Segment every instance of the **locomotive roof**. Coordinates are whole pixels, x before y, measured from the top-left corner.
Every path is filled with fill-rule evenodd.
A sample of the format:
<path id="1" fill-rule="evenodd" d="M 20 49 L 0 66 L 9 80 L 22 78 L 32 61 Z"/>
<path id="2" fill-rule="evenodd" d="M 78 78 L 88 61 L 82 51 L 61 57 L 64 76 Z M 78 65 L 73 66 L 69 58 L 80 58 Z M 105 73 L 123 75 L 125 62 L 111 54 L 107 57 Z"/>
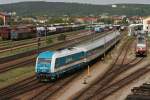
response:
<path id="1" fill-rule="evenodd" d="M 46 58 L 51 59 L 54 53 L 53 51 L 47 51 L 40 53 L 38 57 L 39 58 Z"/>
<path id="2" fill-rule="evenodd" d="M 38 58 L 52 58 L 52 56 L 54 56 L 58 57 L 70 55 L 78 52 L 81 52 L 81 49 L 79 48 L 74 47 L 70 48 L 67 48 L 62 50 L 52 51 L 46 51 L 39 54 Z"/>
<path id="3" fill-rule="evenodd" d="M 55 51 L 55 56 L 65 56 L 79 52 L 81 52 L 81 49 L 80 48 L 72 47 L 71 48 L 67 48 L 62 50 L 59 50 Z"/>

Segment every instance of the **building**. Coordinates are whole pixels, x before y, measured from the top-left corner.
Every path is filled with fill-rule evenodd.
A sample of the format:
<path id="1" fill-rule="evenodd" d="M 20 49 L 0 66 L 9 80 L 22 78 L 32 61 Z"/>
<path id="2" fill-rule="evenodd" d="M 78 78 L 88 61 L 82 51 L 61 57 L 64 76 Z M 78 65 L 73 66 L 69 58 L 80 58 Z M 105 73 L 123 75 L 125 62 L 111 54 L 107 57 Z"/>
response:
<path id="1" fill-rule="evenodd" d="M 124 17 L 122 16 L 112 16 L 112 20 L 114 21 L 114 24 L 118 24 L 121 23 Z"/>
<path id="2" fill-rule="evenodd" d="M 20 19 L 24 22 L 31 23 L 36 22 L 38 21 L 34 18 L 30 17 L 24 17 Z"/>
<path id="3" fill-rule="evenodd" d="M 144 18 L 143 21 L 143 30 L 148 32 L 149 34 L 150 32 L 150 17 L 146 17 L 148 18 Z"/>
<path id="4" fill-rule="evenodd" d="M 77 17 L 79 18 L 75 18 L 75 22 L 78 23 L 96 23 L 98 19 L 97 17 Z"/>
<path id="5" fill-rule="evenodd" d="M 3 25 L 8 25 L 10 21 L 10 15 L 9 14 L 4 12 L 0 12 L 0 17 L 3 21 Z"/>
<path id="6" fill-rule="evenodd" d="M 129 17 L 129 23 L 132 24 L 137 24 L 142 23 L 142 19 L 144 19 L 140 16 L 131 16 L 133 17 Z"/>
<path id="7" fill-rule="evenodd" d="M 36 18 L 36 22 L 41 23 L 39 24 L 44 24 L 48 22 L 48 17 L 46 16 L 37 16 Z"/>

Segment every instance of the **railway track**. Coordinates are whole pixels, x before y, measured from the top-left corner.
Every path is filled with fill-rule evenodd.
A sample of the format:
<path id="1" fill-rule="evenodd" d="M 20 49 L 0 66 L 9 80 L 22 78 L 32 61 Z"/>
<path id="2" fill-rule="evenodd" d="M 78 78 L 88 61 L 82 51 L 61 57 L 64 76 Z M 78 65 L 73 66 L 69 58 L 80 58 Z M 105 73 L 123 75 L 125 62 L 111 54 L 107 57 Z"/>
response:
<path id="1" fill-rule="evenodd" d="M 104 77 L 98 78 L 100 80 L 98 80 L 94 83 L 93 84 L 93 85 L 89 87 L 85 90 L 81 92 L 73 97 L 74 100 L 85 100 L 90 99 L 88 100 L 92 99 L 92 98 L 95 94 L 98 91 L 104 88 L 116 77 L 120 74 L 128 70 L 132 67 L 140 63 L 143 59 L 144 58 L 139 59 L 135 58 L 136 59 L 133 59 L 127 63 L 125 65 L 124 62 L 125 60 L 131 43 L 129 40 L 122 48 L 121 52 L 120 52 L 115 61 L 112 65 L 112 67 L 102 76 Z M 119 59 L 122 55 L 124 57 L 121 60 L 121 62 L 118 67 L 117 61 L 118 63 Z"/>
<path id="2" fill-rule="evenodd" d="M 7 87 L 0 90 L 0 94 L 1 100 L 11 99 L 11 98 L 15 96 L 31 90 L 39 87 L 43 85 L 44 85 L 44 83 L 40 83 L 36 80 L 35 76 L 32 76 L 26 79 L 11 85 Z"/>
<path id="3" fill-rule="evenodd" d="M 70 77 L 63 80 L 61 80 L 57 82 L 51 86 L 49 86 L 38 93 L 32 97 L 31 96 L 30 100 L 46 100 L 53 95 L 59 91 L 64 87 L 70 83 L 72 81 L 78 76 L 82 73 L 79 72 L 77 73 L 74 75 L 73 75 Z"/>
<path id="4" fill-rule="evenodd" d="M 12 65 L 10 64 L 6 66 L 4 65 L 0 66 L 0 74 L 8 71 L 16 68 L 23 67 L 24 66 L 25 68 L 25 65 L 31 64 L 35 62 L 35 58 L 31 58 L 33 59 L 25 60 L 27 61 L 17 63 Z"/>
<path id="5" fill-rule="evenodd" d="M 17 83 L 11 85 L 0 90 L 0 97 L 1 97 L 0 99 L 3 100 L 15 98 L 18 96 L 22 95 L 23 94 L 31 91 L 34 90 L 38 91 L 38 87 L 39 88 L 47 87 L 45 88 L 41 91 L 40 91 L 36 94 L 31 96 L 30 100 L 44 100 L 46 99 L 57 92 L 57 91 L 61 90 L 61 88 L 69 83 L 81 73 L 79 72 L 77 73 L 76 73 L 73 75 L 66 78 L 64 78 L 60 80 L 54 81 L 56 82 L 42 83 L 38 81 L 37 80 L 35 77 L 36 76 L 32 76 L 28 78 Z"/>
<path id="6" fill-rule="evenodd" d="M 94 99 L 101 100 L 102 100 L 106 97 L 110 95 L 124 86 L 128 84 L 134 80 L 138 78 L 146 73 L 150 71 L 150 68 L 148 68 L 150 65 L 147 65 L 143 68 L 141 68 L 139 69 L 133 73 L 122 79 L 118 81 L 113 84 L 109 85 L 102 90 L 96 92 L 92 99 L 89 100 L 96 100 Z"/>
<path id="7" fill-rule="evenodd" d="M 55 38 L 61 34 L 67 34 L 65 35 L 73 34 L 77 34 L 79 32 L 85 32 L 85 30 L 78 30 L 76 31 L 68 32 L 62 33 L 51 35 L 50 36 L 54 38 Z M 23 43 L 24 44 L 30 42 L 36 41 L 36 38 L 31 38 L 33 39 L 26 39 L 17 41 L 13 41 L 15 44 L 22 44 Z M 12 40 L 7 40 L 5 41 L 0 41 L 0 46 L 3 47 L 1 46 L 5 46 L 11 43 L 9 42 L 12 42 Z M 46 37 L 41 37 L 42 40 L 46 39 L 44 38 Z M 48 35 L 47 37 L 49 37 Z M 1 50 L 1 49 L 0 48 L 0 50 Z"/>
<path id="8" fill-rule="evenodd" d="M 18 49 L 28 47 L 37 45 L 37 40 L 38 39 L 34 38 L 33 39 L 29 41 L 25 40 L 27 41 L 23 40 L 21 41 L 23 42 L 19 41 L 21 42 L 17 41 L 16 41 L 13 43 L 13 41 L 11 41 L 12 43 L 10 44 L 15 44 L 12 46 L 14 47 L 6 46 L 9 44 L 1 46 L 0 47 L 0 53 L 6 52 Z M 78 32 L 74 34 L 73 33 L 73 32 L 69 34 L 67 34 L 67 38 L 70 38 L 70 34 L 72 34 L 72 36 L 79 35 L 83 32 L 84 33 L 87 33 L 89 31 L 82 31 L 84 30 Z M 41 39 L 41 43 L 46 43 L 45 38 L 46 37 L 42 37 Z M 56 37 L 60 35 L 61 34 L 57 34 L 53 36 L 50 37 L 54 38 L 58 38 Z M 82 34 L 84 35 L 86 34 Z"/>

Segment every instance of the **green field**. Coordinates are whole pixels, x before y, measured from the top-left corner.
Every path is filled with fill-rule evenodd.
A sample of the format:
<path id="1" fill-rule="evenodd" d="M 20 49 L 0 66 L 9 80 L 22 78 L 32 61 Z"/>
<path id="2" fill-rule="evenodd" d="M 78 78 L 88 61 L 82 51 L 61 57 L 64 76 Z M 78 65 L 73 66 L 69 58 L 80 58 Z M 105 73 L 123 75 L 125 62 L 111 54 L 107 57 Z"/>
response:
<path id="1" fill-rule="evenodd" d="M 7 86 L 20 80 L 20 79 L 24 79 L 28 77 L 33 75 L 34 73 L 34 66 L 32 65 L 26 65 L 26 66 L 14 69 L 11 70 L 4 73 L 0 74 L 0 88 Z"/>

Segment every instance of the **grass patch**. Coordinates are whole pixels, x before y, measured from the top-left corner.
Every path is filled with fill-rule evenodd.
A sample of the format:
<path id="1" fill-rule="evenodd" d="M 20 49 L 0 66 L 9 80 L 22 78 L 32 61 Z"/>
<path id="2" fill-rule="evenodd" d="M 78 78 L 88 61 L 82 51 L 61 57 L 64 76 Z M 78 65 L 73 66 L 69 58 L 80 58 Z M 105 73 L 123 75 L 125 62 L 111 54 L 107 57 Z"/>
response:
<path id="1" fill-rule="evenodd" d="M 2 41 L 2 38 L 0 36 L 0 41 Z"/>
<path id="2" fill-rule="evenodd" d="M 33 65 L 30 65 L 30 66 L 19 68 L 14 69 L 6 72 L 2 74 L 0 74 L 0 88 L 7 86 L 16 82 L 20 80 L 24 79 L 33 75 L 34 73 L 34 69 Z"/>

